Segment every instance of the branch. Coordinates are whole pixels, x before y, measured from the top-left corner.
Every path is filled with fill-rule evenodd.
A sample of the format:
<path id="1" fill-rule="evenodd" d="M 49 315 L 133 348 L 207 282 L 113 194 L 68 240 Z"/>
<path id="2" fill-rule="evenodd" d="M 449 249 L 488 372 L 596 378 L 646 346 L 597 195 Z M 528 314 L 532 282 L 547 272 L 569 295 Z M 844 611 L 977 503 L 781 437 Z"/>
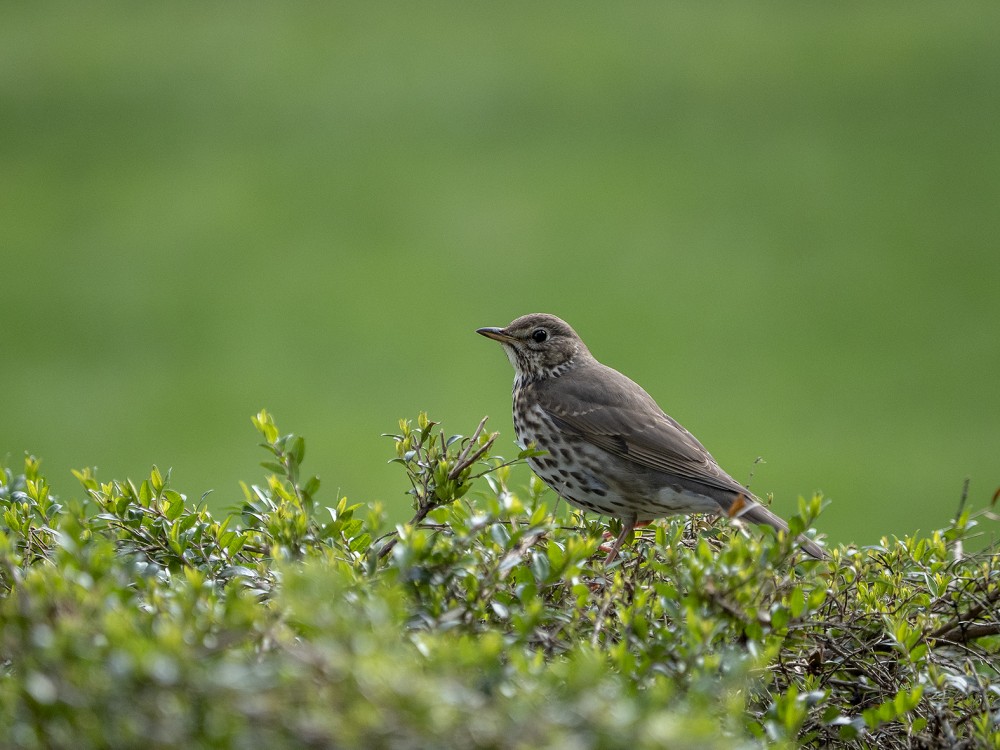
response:
<path id="1" fill-rule="evenodd" d="M 430 511 L 439 506 L 428 503 L 420 508 L 408 524 L 414 528 L 428 515 Z M 378 553 L 379 559 L 384 559 L 399 541 L 399 536 L 397 532 L 396 535 L 386 543 Z"/>
<path id="2" fill-rule="evenodd" d="M 1000 599 L 1000 589 L 996 589 L 986 594 L 985 601 L 981 601 L 974 606 L 963 616 L 957 616 L 925 637 L 925 638 L 955 641 L 964 643 L 984 636 L 1000 634 L 1000 623 L 985 623 L 976 625 L 970 624 Z"/>
<path id="3" fill-rule="evenodd" d="M 964 623 L 956 626 L 951 629 L 940 634 L 936 631 L 932 637 L 938 640 L 947 641 L 957 643 L 966 643 L 983 637 L 1000 635 L 1000 623 L 986 623 L 975 625 L 965 625 Z"/>

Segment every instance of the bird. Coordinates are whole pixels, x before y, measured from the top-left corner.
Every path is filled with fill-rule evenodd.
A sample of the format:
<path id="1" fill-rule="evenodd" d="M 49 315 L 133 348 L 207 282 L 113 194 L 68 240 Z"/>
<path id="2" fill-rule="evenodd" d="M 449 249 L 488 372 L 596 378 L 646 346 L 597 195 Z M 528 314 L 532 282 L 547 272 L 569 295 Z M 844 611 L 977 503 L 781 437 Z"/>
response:
<path id="1" fill-rule="evenodd" d="M 676 514 L 706 513 L 737 517 L 788 533 L 789 525 L 723 469 L 701 443 L 677 421 L 668 415 L 642 387 L 620 372 L 596 360 L 574 328 L 553 314 L 533 313 L 519 317 L 504 327 L 483 327 L 475 332 L 500 343 L 515 371 L 513 387 L 513 423 L 520 447 L 535 447 L 536 453 L 528 457 L 529 466 L 551 489 L 575 507 L 620 519 L 623 528 L 610 549 L 605 564 L 615 561 L 624 542 L 638 525 Z M 816 559 L 827 559 L 825 550 L 803 534 L 797 541 L 803 550 Z"/>

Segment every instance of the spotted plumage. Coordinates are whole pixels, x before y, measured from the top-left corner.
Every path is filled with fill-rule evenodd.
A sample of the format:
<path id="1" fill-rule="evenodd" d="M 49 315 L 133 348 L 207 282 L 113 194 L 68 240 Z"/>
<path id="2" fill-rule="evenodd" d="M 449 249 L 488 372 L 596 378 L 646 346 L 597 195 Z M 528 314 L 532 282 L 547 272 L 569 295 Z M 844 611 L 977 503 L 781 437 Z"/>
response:
<path id="1" fill-rule="evenodd" d="M 535 313 L 518 318 L 504 328 L 480 328 L 477 332 L 501 343 L 515 371 L 513 394 L 513 421 L 520 444 L 533 444 L 545 454 L 529 459 L 531 467 L 545 483 L 574 506 L 621 519 L 624 527 L 609 554 L 608 561 L 615 559 L 621 544 L 636 524 L 671 515 L 691 513 L 732 513 L 744 519 L 787 531 L 787 523 L 763 506 L 749 491 L 727 474 L 693 435 L 661 409 L 648 393 L 626 376 L 598 362 L 571 326 L 553 315 Z M 801 536 L 799 543 L 808 554 L 823 559 L 826 553 L 813 541 Z"/>

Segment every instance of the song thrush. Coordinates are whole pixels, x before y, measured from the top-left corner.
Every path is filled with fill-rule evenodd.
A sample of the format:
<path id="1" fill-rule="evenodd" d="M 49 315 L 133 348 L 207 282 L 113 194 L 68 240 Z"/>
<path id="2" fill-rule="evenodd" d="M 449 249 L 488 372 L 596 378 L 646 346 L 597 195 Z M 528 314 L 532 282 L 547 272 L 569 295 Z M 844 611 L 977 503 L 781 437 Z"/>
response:
<path id="1" fill-rule="evenodd" d="M 476 332 L 501 343 L 515 371 L 513 391 L 513 421 L 519 442 L 526 447 L 532 443 L 545 454 L 527 459 L 532 468 L 545 483 L 574 506 L 620 519 L 624 525 L 606 560 L 613 561 L 625 539 L 639 523 L 675 514 L 715 513 L 737 517 L 787 532 L 788 524 L 764 506 L 748 490 L 727 474 L 694 436 L 661 409 L 647 392 L 626 376 L 596 360 L 576 332 L 560 318 L 547 314 L 528 314 L 501 328 L 480 328 Z M 803 535 L 797 541 L 806 552 L 815 558 L 827 558 L 823 548 Z"/>

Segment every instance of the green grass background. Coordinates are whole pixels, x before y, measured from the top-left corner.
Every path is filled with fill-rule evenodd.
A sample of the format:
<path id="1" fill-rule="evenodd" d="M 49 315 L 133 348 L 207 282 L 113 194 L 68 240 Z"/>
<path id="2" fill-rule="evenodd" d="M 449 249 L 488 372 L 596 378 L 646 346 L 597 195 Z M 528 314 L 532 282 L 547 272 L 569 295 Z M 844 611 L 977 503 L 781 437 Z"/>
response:
<path id="1" fill-rule="evenodd" d="M 322 476 L 328 499 L 380 500 L 405 517 L 404 480 L 381 433 L 424 408 L 454 432 L 469 432 L 484 413 L 511 451 L 510 368 L 498 347 L 472 332 L 536 310 L 568 318 L 598 357 L 639 381 L 742 481 L 761 455 L 752 484 L 786 514 L 799 497 L 821 489 L 835 501 L 818 524 L 836 541 L 874 542 L 880 535 L 938 527 L 954 513 L 965 477 L 971 477 L 971 503 L 983 507 L 1000 484 L 1000 3 L 835 3 L 191 3 L 157 4 L 4 4 L 0 12 L 0 454 L 16 465 L 25 449 L 42 456 L 57 493 L 80 494 L 69 468 L 95 464 L 104 480 L 172 466 L 175 486 L 195 497 L 212 488 L 217 507 L 239 500 L 237 481 L 261 476 L 249 415 L 264 406 L 308 441 L 307 466 Z"/>

